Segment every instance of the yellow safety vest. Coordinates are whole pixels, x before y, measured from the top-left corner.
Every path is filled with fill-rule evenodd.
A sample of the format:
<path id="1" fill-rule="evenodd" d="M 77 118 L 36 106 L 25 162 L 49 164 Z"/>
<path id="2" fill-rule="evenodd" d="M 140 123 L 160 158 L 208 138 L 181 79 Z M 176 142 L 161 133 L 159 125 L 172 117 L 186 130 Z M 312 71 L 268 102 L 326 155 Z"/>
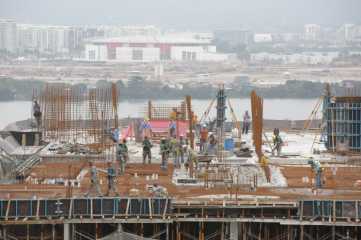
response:
<path id="1" fill-rule="evenodd" d="M 323 172 L 324 169 L 321 163 L 317 161 L 315 161 L 314 160 L 313 167 L 316 168 L 316 164 L 315 163 L 317 162 L 319 165 L 319 170 L 320 168 Z M 318 172 L 318 170 L 316 170 L 316 175 Z"/>
<path id="2" fill-rule="evenodd" d="M 193 154 L 190 150 L 190 155 L 192 163 L 195 161 L 198 161 L 198 159 L 194 159 L 194 155 L 197 153 L 194 151 Z"/>
<path id="3" fill-rule="evenodd" d="M 167 189 L 163 187 L 164 191 L 163 189 L 163 192 L 157 191 L 157 193 L 159 193 L 163 198 L 164 194 L 165 196 L 166 194 Z"/>
<path id="4" fill-rule="evenodd" d="M 173 139 L 172 142 L 174 145 L 175 147 L 176 145 L 176 140 Z M 179 149 L 178 151 L 174 154 L 179 154 Z M 173 149 L 173 146 L 172 147 Z"/>

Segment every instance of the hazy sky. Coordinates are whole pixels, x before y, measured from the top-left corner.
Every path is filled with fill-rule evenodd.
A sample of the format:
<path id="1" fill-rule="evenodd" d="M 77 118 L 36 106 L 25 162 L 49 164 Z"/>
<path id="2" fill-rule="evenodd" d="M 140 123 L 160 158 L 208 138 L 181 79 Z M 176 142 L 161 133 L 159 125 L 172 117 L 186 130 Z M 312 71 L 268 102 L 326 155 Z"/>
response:
<path id="1" fill-rule="evenodd" d="M 45 23 L 72 25 L 144 25 L 148 24 L 166 28 L 183 29 L 239 28 L 240 21 L 244 28 L 258 29 L 269 28 L 278 28 L 284 23 L 302 25 L 307 23 L 328 24 L 340 26 L 346 23 L 361 23 L 361 0 L 233 0 L 130 0 L 60 0 L 0 0 L 0 18 L 13 19 L 20 23 L 28 22 L 37 23 Z"/>

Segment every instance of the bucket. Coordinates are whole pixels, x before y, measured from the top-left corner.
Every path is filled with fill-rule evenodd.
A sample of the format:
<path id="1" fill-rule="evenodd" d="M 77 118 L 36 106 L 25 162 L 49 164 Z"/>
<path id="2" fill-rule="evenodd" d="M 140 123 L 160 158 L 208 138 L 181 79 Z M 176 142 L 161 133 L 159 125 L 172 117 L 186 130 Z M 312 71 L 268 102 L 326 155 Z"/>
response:
<path id="1" fill-rule="evenodd" d="M 225 143 L 224 147 L 225 151 L 230 151 L 231 157 L 234 153 L 234 139 L 230 138 L 226 138 L 228 139 L 225 139 Z"/>

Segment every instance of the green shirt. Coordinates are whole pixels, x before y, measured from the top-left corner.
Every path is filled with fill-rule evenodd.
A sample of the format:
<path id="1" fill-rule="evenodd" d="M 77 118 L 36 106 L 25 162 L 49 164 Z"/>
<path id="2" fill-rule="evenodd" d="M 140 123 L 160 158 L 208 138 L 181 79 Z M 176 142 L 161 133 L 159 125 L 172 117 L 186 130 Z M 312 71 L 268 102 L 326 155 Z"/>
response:
<path id="1" fill-rule="evenodd" d="M 115 168 L 112 164 L 108 169 L 108 179 L 115 179 L 116 174 L 115 173 Z"/>
<path id="2" fill-rule="evenodd" d="M 123 149 L 120 147 L 118 147 L 117 150 L 117 156 L 119 157 L 123 157 Z"/>
<path id="3" fill-rule="evenodd" d="M 143 140 L 142 142 L 143 150 L 146 152 L 150 152 L 150 150 L 151 146 L 150 148 L 151 142 L 148 140 Z"/>
<path id="4" fill-rule="evenodd" d="M 279 147 L 279 145 L 282 140 L 280 136 L 276 136 L 276 140 L 275 138 L 274 143 L 275 145 L 277 143 L 276 147 Z"/>
<path id="5" fill-rule="evenodd" d="M 170 152 L 169 149 L 168 145 L 166 144 L 165 144 L 161 147 L 162 151 L 162 155 L 164 156 L 168 153 Z"/>
<path id="6" fill-rule="evenodd" d="M 128 149 L 127 145 L 125 144 L 127 143 L 123 143 L 122 147 L 123 151 L 127 151 Z"/>

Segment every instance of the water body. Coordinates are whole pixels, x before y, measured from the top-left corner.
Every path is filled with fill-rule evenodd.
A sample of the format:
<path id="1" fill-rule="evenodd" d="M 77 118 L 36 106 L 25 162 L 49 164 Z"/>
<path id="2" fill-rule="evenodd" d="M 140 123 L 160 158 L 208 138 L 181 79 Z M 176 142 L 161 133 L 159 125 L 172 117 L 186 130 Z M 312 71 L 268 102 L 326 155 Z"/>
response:
<path id="1" fill-rule="evenodd" d="M 264 99 L 264 119 L 268 119 L 283 120 L 287 119 L 292 120 L 302 120 L 307 119 L 317 103 L 318 99 Z M 0 102 L 0 129 L 2 129 L 10 123 L 17 121 L 24 120 L 31 117 L 32 111 L 32 101 L 10 101 L 8 102 Z M 139 107 L 141 107 L 148 103 L 148 100 L 132 100 L 128 101 L 121 101 L 119 104 L 119 118 L 126 118 L 130 115 L 132 117 L 139 117 Z M 251 114 L 251 103 L 250 99 L 230 99 L 231 104 L 238 120 L 241 121 L 244 113 L 247 109 Z M 192 104 L 199 119 L 207 109 L 211 102 L 211 100 L 192 100 Z M 175 100 L 153 100 L 152 104 L 172 104 L 179 105 L 182 100 L 179 99 Z M 208 116 L 211 118 L 216 116 L 216 100 Z M 226 116 L 230 122 L 232 118 L 229 107 L 227 103 Z M 322 117 L 319 111 L 317 118 L 319 119 Z"/>

